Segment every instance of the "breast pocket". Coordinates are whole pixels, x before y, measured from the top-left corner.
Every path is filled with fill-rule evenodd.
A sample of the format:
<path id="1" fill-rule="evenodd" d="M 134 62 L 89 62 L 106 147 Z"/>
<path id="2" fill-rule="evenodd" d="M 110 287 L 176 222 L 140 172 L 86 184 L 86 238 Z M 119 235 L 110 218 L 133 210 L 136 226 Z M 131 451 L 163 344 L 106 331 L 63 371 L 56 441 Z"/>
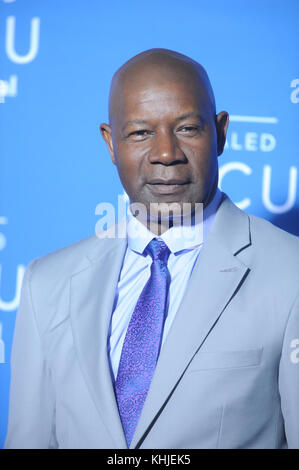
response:
<path id="1" fill-rule="evenodd" d="M 262 357 L 263 348 L 256 349 L 246 350 L 241 350 L 227 351 L 229 350 L 210 352 L 198 352 L 194 357 L 189 367 L 189 371 L 194 371 L 216 369 L 227 369 L 247 367 L 251 367 L 260 365 Z"/>

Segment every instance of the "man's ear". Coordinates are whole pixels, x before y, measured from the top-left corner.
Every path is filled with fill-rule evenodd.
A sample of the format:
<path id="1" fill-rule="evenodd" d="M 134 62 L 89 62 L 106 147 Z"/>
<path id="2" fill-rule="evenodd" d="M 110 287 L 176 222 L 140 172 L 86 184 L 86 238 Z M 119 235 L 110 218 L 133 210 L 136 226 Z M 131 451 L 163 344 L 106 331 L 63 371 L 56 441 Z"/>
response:
<path id="1" fill-rule="evenodd" d="M 217 152 L 218 156 L 222 154 L 224 147 L 226 139 L 227 130 L 229 122 L 229 115 L 226 111 L 222 111 L 217 114 L 215 119 L 217 134 Z"/>
<path id="2" fill-rule="evenodd" d="M 112 161 L 116 166 L 116 162 L 113 147 L 112 137 L 112 133 L 111 126 L 107 124 L 104 123 L 100 125 L 100 130 L 101 134 L 107 145 Z"/>

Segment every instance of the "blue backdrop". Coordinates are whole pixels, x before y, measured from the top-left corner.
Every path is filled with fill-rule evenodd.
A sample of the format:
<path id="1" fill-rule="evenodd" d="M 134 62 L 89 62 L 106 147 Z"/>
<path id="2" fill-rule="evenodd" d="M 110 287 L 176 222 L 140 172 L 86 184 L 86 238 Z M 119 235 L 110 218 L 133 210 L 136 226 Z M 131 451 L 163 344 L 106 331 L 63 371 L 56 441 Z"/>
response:
<path id="1" fill-rule="evenodd" d="M 110 80 L 115 70 L 129 58 L 146 49 L 160 47 L 176 50 L 201 62 L 208 71 L 216 96 L 217 111 L 227 110 L 231 116 L 226 149 L 220 159 L 220 186 L 242 208 L 250 213 L 264 217 L 283 228 L 299 236 L 298 156 L 299 88 L 299 32 L 298 28 L 299 0 L 253 0 L 249 2 L 233 0 L 207 2 L 199 0 L 152 0 L 148 3 L 137 0 L 0 0 L 0 289 L 0 447 L 4 441 L 7 423 L 9 380 L 9 364 L 15 318 L 25 266 L 34 258 L 92 234 L 99 217 L 95 212 L 97 204 L 104 201 L 116 204 L 118 196 L 123 190 L 98 130 L 99 124 L 107 119 L 107 105 Z"/>

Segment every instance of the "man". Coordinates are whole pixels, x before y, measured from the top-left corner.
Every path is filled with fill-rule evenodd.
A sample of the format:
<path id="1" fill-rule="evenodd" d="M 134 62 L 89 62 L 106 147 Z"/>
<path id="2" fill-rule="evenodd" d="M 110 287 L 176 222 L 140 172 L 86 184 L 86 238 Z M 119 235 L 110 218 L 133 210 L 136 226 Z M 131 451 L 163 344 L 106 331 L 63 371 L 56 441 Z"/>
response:
<path id="1" fill-rule="evenodd" d="M 119 68 L 112 81 L 109 105 L 109 125 L 101 124 L 101 132 L 131 203 L 128 213 L 126 237 L 105 237 L 101 233 L 29 263 L 24 280 L 14 339 L 9 423 L 6 447 L 62 448 L 299 448 L 299 240 L 262 219 L 245 213 L 236 207 L 228 197 L 218 189 L 218 157 L 223 151 L 229 115 L 224 111 L 216 114 L 214 96 L 207 74 L 201 66 L 190 58 L 169 50 L 153 49 L 138 55 Z M 188 236 L 176 236 L 187 218 Z M 198 202 L 203 204 L 203 221 L 196 219 Z M 132 209 L 135 204 L 145 207 L 145 211 Z M 113 233 L 121 233 L 121 225 Z"/>

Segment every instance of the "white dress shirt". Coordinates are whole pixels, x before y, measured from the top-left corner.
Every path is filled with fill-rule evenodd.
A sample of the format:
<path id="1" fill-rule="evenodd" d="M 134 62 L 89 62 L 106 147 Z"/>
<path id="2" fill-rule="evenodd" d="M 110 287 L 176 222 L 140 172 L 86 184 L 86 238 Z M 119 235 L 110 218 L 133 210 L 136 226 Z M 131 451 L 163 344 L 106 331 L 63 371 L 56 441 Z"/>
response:
<path id="1" fill-rule="evenodd" d="M 195 263 L 203 243 L 207 236 L 222 198 L 222 193 L 218 188 L 213 199 L 204 210 L 195 225 L 190 226 L 186 225 L 181 233 L 181 226 L 173 226 L 160 236 L 155 235 L 133 216 L 130 210 L 127 211 L 127 247 L 116 292 L 108 339 L 108 356 L 110 364 L 112 379 L 116 379 L 122 348 L 128 325 L 138 299 L 144 287 L 150 276 L 151 257 L 142 255 L 145 248 L 153 238 L 162 239 L 171 251 L 168 261 L 168 268 L 171 280 L 169 290 L 161 348 L 162 348 L 172 323 L 183 297 Z M 180 236 L 183 232 L 184 237 Z"/>

